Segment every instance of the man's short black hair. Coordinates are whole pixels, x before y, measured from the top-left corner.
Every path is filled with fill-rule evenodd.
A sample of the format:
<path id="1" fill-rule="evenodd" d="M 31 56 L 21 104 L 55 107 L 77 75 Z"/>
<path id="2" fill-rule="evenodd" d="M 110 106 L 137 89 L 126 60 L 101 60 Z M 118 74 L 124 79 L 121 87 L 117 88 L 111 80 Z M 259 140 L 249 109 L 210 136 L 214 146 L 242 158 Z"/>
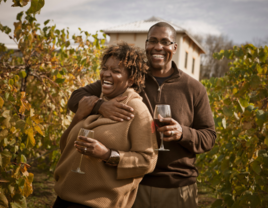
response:
<path id="1" fill-rule="evenodd" d="M 148 35 L 150 32 L 152 28 L 157 27 L 166 27 L 168 28 L 172 31 L 173 41 L 177 40 L 176 39 L 176 31 L 173 26 L 172 26 L 169 24 L 165 22 L 159 22 L 151 26 L 147 34 L 147 38 L 148 36 Z"/>

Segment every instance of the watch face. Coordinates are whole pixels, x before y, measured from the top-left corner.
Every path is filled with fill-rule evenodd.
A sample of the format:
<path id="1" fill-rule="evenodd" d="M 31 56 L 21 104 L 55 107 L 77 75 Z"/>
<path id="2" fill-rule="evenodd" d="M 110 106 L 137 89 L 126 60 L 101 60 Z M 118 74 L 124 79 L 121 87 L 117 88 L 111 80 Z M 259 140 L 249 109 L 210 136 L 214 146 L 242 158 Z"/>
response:
<path id="1" fill-rule="evenodd" d="M 106 163 L 113 166 L 117 166 L 119 164 L 120 156 L 118 152 L 114 150 L 111 150 L 111 154 L 109 159 L 108 159 Z"/>

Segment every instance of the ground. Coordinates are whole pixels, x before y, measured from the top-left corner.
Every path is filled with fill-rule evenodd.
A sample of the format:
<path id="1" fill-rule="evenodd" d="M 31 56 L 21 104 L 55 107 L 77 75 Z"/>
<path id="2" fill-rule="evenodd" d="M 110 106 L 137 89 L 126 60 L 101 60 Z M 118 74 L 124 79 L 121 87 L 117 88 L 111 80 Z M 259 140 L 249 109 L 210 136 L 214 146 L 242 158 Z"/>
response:
<path id="1" fill-rule="evenodd" d="M 33 190 L 34 190 L 32 195 L 30 195 L 27 199 L 28 208 L 52 208 L 54 202 L 56 198 L 56 195 L 53 188 L 54 184 L 54 180 L 53 177 L 43 173 L 39 171 L 31 170 L 30 172 L 34 172 Z M 198 192 L 199 202 L 199 208 L 209 208 L 211 204 L 215 201 L 216 198 L 214 192 L 213 194 L 213 190 L 209 188 L 204 185 L 198 183 L 198 188 L 199 194 Z"/>

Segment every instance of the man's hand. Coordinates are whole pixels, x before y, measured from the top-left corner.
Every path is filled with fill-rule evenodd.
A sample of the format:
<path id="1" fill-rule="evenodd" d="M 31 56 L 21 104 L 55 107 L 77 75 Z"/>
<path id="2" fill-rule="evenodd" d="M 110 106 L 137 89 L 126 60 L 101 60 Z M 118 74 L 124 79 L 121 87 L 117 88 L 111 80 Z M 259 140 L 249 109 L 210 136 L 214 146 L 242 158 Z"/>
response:
<path id="1" fill-rule="evenodd" d="M 164 118 L 160 115 L 158 115 L 158 118 L 160 122 L 166 123 L 166 125 L 158 128 L 157 131 L 162 132 L 165 136 L 163 138 L 164 141 L 171 141 L 180 140 L 182 136 L 182 128 L 180 124 L 178 122 L 171 118 Z"/>
<path id="2" fill-rule="evenodd" d="M 109 101 L 103 102 L 99 109 L 99 112 L 103 117 L 113 119 L 111 120 L 118 121 L 129 120 L 135 116 L 130 112 L 133 112 L 135 110 L 127 105 L 120 103 L 122 101 L 128 97 L 126 96 L 123 97 L 115 98 Z"/>
<path id="3" fill-rule="evenodd" d="M 76 116 L 82 119 L 89 115 L 91 112 L 94 106 L 97 102 L 99 99 L 98 97 L 94 96 L 85 96 L 79 101 L 78 108 L 76 114 Z"/>
<path id="4" fill-rule="evenodd" d="M 78 152 L 85 155 L 92 156 L 99 159 L 105 160 L 109 159 L 111 152 L 112 151 L 97 140 L 94 139 L 81 136 L 79 136 L 80 141 L 75 141 L 74 147 L 75 146 Z"/>

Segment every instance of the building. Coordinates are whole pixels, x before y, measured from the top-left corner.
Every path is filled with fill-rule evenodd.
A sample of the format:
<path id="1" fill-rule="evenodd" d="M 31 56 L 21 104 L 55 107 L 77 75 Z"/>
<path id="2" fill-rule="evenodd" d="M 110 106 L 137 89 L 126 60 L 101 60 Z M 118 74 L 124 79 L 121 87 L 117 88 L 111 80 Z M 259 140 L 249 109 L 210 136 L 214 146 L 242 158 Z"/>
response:
<path id="1" fill-rule="evenodd" d="M 110 36 L 110 40 L 109 44 L 113 44 L 119 41 L 124 41 L 128 43 L 144 49 L 145 45 L 145 42 L 147 38 L 147 33 L 150 27 L 155 23 L 163 21 L 168 23 L 172 25 L 175 29 L 177 33 L 175 42 L 178 44 L 177 52 L 173 57 L 173 61 L 177 64 L 178 68 L 179 68 L 191 76 L 198 80 L 200 76 L 200 55 L 206 52 L 199 43 L 185 30 L 178 26 L 174 24 L 159 18 L 155 17 L 148 18 L 150 19 L 135 22 L 114 27 L 102 30 L 104 33 Z"/>

